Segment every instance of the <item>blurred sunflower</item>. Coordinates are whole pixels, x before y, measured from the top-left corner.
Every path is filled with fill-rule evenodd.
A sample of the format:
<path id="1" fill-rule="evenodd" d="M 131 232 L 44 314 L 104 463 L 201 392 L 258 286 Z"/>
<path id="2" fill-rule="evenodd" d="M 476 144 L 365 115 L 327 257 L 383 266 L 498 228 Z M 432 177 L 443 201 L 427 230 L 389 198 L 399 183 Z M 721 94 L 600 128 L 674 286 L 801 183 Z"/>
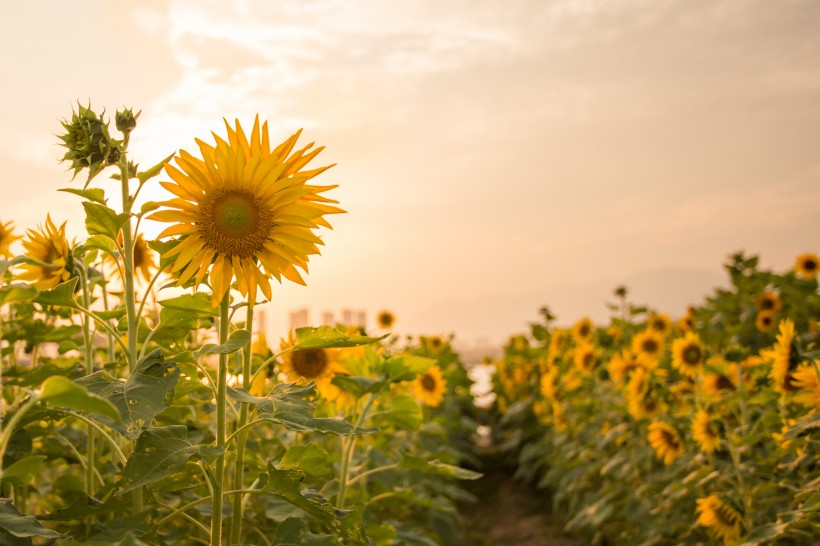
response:
<path id="1" fill-rule="evenodd" d="M 805 364 L 798 367 L 793 374 L 793 379 L 792 384 L 800 390 L 794 396 L 795 402 L 813 410 L 820 412 L 820 381 L 818 378 L 815 366 L 820 366 L 820 359 L 815 361 L 815 365 Z"/>
<path id="2" fill-rule="evenodd" d="M 724 544 L 728 544 L 741 536 L 742 515 L 734 507 L 716 495 L 711 495 L 704 498 L 699 498 L 695 501 L 697 505 L 696 512 L 698 515 L 697 523 L 702 526 L 706 527 L 710 535 L 717 540 L 722 540 Z"/>
<path id="3" fill-rule="evenodd" d="M 317 348 L 290 350 L 296 344 L 292 331 L 287 341 L 283 339 L 280 343 L 280 351 L 283 352 L 282 359 L 282 372 L 287 376 L 287 380 L 293 382 L 307 382 L 314 381 L 321 397 L 327 400 L 334 400 L 339 390 L 336 386 L 331 384 L 332 378 L 337 375 L 346 375 L 350 373 L 343 365 L 338 362 L 338 350 Z"/>
<path id="4" fill-rule="evenodd" d="M 782 307 L 782 303 L 779 295 L 775 292 L 767 290 L 759 295 L 756 300 L 756 307 L 761 311 L 765 311 L 778 312 Z"/>
<path id="5" fill-rule="evenodd" d="M 647 320 L 647 329 L 653 330 L 662 336 L 666 336 L 671 330 L 671 320 L 669 316 L 665 314 L 658 314 L 652 313 Z"/>
<path id="6" fill-rule="evenodd" d="M 794 324 L 790 318 L 780 321 L 776 344 L 770 349 L 760 354 L 772 362 L 772 368 L 769 376 L 773 383 L 775 390 L 783 394 L 800 390 L 794 383 L 793 373 L 799 364 L 797 355 L 792 346 L 795 338 Z"/>
<path id="7" fill-rule="evenodd" d="M 663 349 L 663 338 L 656 330 L 647 329 L 633 336 L 631 348 L 636 355 L 643 355 L 650 358 L 655 358 L 659 357 Z"/>
<path id="8" fill-rule="evenodd" d="M 416 378 L 413 384 L 413 389 L 415 397 L 424 404 L 430 407 L 437 407 L 442 403 L 446 390 L 446 381 L 443 379 L 441 369 L 437 366 L 433 366 L 423 374 Z"/>
<path id="9" fill-rule="evenodd" d="M 10 245 L 17 240 L 21 239 L 21 237 L 14 234 L 14 228 L 13 221 L 9 221 L 5 223 L 0 222 L 0 257 L 10 258 L 15 255 L 10 250 Z"/>
<path id="10" fill-rule="evenodd" d="M 36 288 L 43 290 L 54 288 L 57 284 L 67 281 L 71 276 L 71 265 L 70 244 L 66 237 L 65 231 L 66 223 L 57 228 L 47 213 L 45 228 L 40 227 L 39 230 L 27 230 L 27 239 L 22 242 L 26 256 L 48 265 L 23 264 L 19 267 L 23 270 L 18 277 L 22 280 L 33 281 Z"/>
<path id="11" fill-rule="evenodd" d="M 560 373 L 557 367 L 553 367 L 545 374 L 541 376 L 540 383 L 540 392 L 545 399 L 553 401 L 560 398 L 559 394 L 560 390 L 559 386 L 560 378 Z"/>
<path id="12" fill-rule="evenodd" d="M 707 373 L 703 378 L 701 382 L 701 388 L 703 393 L 710 396 L 717 396 L 721 390 L 732 391 L 737 390 L 737 372 L 731 373 L 731 371 L 726 373 Z M 732 371 L 736 370 L 736 367 L 732 370 Z"/>
<path id="13" fill-rule="evenodd" d="M 757 328 L 760 332 L 766 333 L 770 332 L 773 328 L 775 323 L 775 312 L 771 310 L 762 310 L 757 313 L 755 324 Z"/>
<path id="14" fill-rule="evenodd" d="M 581 343 L 574 351 L 573 362 L 577 369 L 586 374 L 591 374 L 598 364 L 599 358 L 599 351 L 595 346 L 589 343 Z"/>
<path id="15" fill-rule="evenodd" d="M 693 436 L 703 452 L 707 453 L 711 453 L 719 448 L 721 440 L 717 428 L 706 411 L 702 410 L 698 410 L 693 418 L 692 425 Z"/>
<path id="16" fill-rule="evenodd" d="M 679 320 L 677 324 L 678 328 L 682 331 L 687 331 L 692 329 L 694 325 L 694 316 L 695 312 L 693 306 L 688 306 L 686 314 Z"/>
<path id="17" fill-rule="evenodd" d="M 437 354 L 441 352 L 445 345 L 445 341 L 439 336 L 432 336 L 428 337 L 423 337 L 422 339 L 424 344 L 432 354 Z"/>
<path id="18" fill-rule="evenodd" d="M 395 317 L 391 311 L 383 310 L 378 313 L 376 321 L 380 329 L 390 329 L 394 325 L 395 321 Z"/>
<path id="19" fill-rule="evenodd" d="M 583 317 L 572 326 L 572 336 L 576 343 L 580 344 L 591 339 L 594 329 L 594 325 L 590 318 L 586 317 Z"/>
<path id="20" fill-rule="evenodd" d="M 620 383 L 629 378 L 630 373 L 640 366 L 634 354 L 630 350 L 626 349 L 612 356 L 612 357 L 607 365 L 607 369 L 610 377 L 615 383 Z"/>
<path id="21" fill-rule="evenodd" d="M 183 285 L 193 278 L 198 285 L 210 271 L 212 305 L 216 306 L 229 291 L 232 280 L 236 279 L 241 294 L 255 300 L 258 287 L 267 298 L 271 297 L 270 278 L 286 278 L 298 284 L 305 284 L 297 267 L 307 273 L 309 255 L 319 254 L 318 246 L 323 242 L 311 231 L 321 226 L 331 228 L 323 215 L 345 212 L 331 204 L 337 202 L 319 195 L 337 186 L 317 186 L 306 183 L 330 167 L 302 170 L 323 148 L 309 151 L 313 144 L 292 152 L 301 130 L 271 151 L 267 122 L 260 127 L 257 115 L 249 139 L 237 120 L 234 129 L 226 121 L 227 141 L 215 135 L 216 146 L 197 140 L 202 160 L 183 150 L 176 158 L 178 168 L 166 163 L 165 170 L 173 181 L 160 184 L 177 197 L 159 204 L 166 208 L 150 214 L 149 219 L 174 224 L 160 233 L 159 237 L 180 236 L 179 243 L 164 255 L 176 258 L 171 271 L 179 275 L 178 285 Z"/>
<path id="22" fill-rule="evenodd" d="M 810 280 L 816 277 L 818 273 L 818 269 L 820 266 L 820 259 L 815 253 L 806 253 L 797 257 L 794 269 L 803 279 Z"/>
<path id="23" fill-rule="evenodd" d="M 673 365 L 684 375 L 691 378 L 700 374 L 703 370 L 703 366 L 705 359 L 705 354 L 703 345 L 699 337 L 696 333 L 689 331 L 682 337 L 675 340 L 672 345 Z"/>
<path id="24" fill-rule="evenodd" d="M 140 278 L 146 282 L 149 282 L 156 267 L 155 253 L 148 245 L 140 233 L 134 240 L 134 246 L 133 257 L 135 278 Z M 115 260 L 111 255 L 106 255 L 104 259 L 108 264 L 116 264 Z M 118 234 L 117 241 L 121 249 L 123 243 L 123 238 L 121 230 Z"/>
<path id="25" fill-rule="evenodd" d="M 667 465 L 682 455 L 684 451 L 684 444 L 678 431 L 666 423 L 657 421 L 649 424 L 648 441 L 655 451 L 658 458 L 663 460 L 664 464 Z"/>

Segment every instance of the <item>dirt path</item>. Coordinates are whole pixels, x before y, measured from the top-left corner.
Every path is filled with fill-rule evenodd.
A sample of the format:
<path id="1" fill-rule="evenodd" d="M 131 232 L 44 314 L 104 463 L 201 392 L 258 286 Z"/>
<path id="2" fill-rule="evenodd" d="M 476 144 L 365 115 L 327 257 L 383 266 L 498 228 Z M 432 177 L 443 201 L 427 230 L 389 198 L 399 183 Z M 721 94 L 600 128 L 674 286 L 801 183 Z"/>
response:
<path id="1" fill-rule="evenodd" d="M 468 487 L 472 493 L 479 498 L 479 503 L 462 505 L 462 512 L 465 546 L 587 546 L 586 542 L 563 532 L 564 522 L 561 517 L 551 513 L 549 498 L 546 493 L 524 484 L 514 481 L 510 475 L 502 471 L 491 471 Z"/>

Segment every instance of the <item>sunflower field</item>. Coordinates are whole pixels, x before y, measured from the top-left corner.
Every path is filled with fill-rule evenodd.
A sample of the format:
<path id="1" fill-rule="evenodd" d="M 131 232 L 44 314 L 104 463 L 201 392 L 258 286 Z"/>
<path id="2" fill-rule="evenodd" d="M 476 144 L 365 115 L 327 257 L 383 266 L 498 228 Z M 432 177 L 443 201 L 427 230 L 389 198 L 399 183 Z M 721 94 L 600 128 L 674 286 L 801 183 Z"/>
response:
<path id="1" fill-rule="evenodd" d="M 493 420 L 495 439 L 516 469 L 517 478 L 534 481 L 552 495 L 553 507 L 568 514 L 567 528 L 588 537 L 592 544 L 625 545 L 721 544 L 732 545 L 782 544 L 797 545 L 817 544 L 820 536 L 820 466 L 817 431 L 820 426 L 820 296 L 818 292 L 818 257 L 812 253 L 799 256 L 792 271 L 781 274 L 758 269 L 758 258 L 736 254 L 726 266 L 731 288 L 721 289 L 678 320 L 629 302 L 626 287 L 616 288 L 611 321 L 599 325 L 584 317 L 570 328 L 557 328 L 548 307 L 527 335 L 514 336 L 504 348 L 504 358 L 495 363 Z"/>
<path id="2" fill-rule="evenodd" d="M 267 124 L 256 119 L 250 127 L 226 123 L 225 132 L 210 144 L 197 139 L 195 152 L 182 151 L 144 170 L 127 151 L 140 114 L 124 108 L 110 120 L 82 105 L 63 123 L 61 139 L 74 179 L 65 198 L 82 200 L 87 237 L 69 240 L 65 224 L 47 213 L 41 225 L 20 234 L 11 219 L 0 221 L 0 338 L 2 381 L 0 444 L 0 545 L 153 545 L 157 544 L 358 545 L 455 543 L 456 503 L 470 497 L 459 484 L 481 475 L 460 465 L 471 458 L 470 436 L 475 430 L 467 371 L 446 340 L 436 336 L 402 340 L 388 334 L 393 315 L 383 312 L 379 333 L 339 326 L 299 328 L 273 347 L 254 328 L 254 307 L 272 298 L 271 279 L 303 283 L 309 257 L 319 253 L 317 229 L 331 227 L 326 217 L 344 212 L 328 194 L 335 186 L 313 184 L 328 166 L 308 167 L 322 148 L 298 147 L 299 132 L 278 145 L 270 143 Z M 166 202 L 138 201 L 142 189 L 157 183 L 170 193 Z M 156 240 L 147 241 L 141 229 L 147 219 L 166 224 Z"/>

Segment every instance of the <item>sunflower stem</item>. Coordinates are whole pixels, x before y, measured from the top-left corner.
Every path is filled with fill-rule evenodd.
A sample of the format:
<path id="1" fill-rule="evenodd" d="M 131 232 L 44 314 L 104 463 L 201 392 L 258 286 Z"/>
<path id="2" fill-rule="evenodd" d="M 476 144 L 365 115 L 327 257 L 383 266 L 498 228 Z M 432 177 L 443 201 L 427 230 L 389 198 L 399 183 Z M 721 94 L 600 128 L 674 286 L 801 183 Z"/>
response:
<path id="1" fill-rule="evenodd" d="M 351 461 L 357 436 L 353 435 L 345 437 L 342 441 L 342 457 L 340 475 L 340 486 L 336 504 L 336 509 L 343 509 L 348 486 L 350 462 Z M 374 395 L 371 393 L 368 398 L 354 425 L 354 429 L 358 429 L 363 425 L 369 411 L 375 399 Z"/>
<path id="2" fill-rule="evenodd" d="M 94 482 L 96 466 L 95 446 L 96 440 L 95 430 L 89 425 L 87 428 L 87 461 L 85 479 L 85 484 L 86 494 L 90 497 L 94 497 Z M 84 356 L 86 367 L 86 374 L 90 375 L 94 373 L 92 337 L 90 320 L 88 315 L 83 315 L 83 322 L 82 326 L 84 349 Z M 87 272 L 84 266 L 79 268 L 82 293 L 83 307 L 87 309 L 90 307 L 90 293 Z"/>
<path id="3" fill-rule="evenodd" d="M 243 429 L 248 422 L 249 414 L 249 404 L 241 402 L 239 418 L 236 431 L 240 431 L 237 438 L 235 472 L 233 485 L 235 489 L 242 489 L 244 477 L 244 456 L 248 433 L 248 429 Z M 250 392 L 252 373 L 252 343 L 254 303 L 252 294 L 248 304 L 246 323 L 246 328 L 251 334 L 251 338 L 243 352 L 242 383 L 244 389 Z M 243 518 L 243 504 L 241 496 L 235 496 L 233 500 L 233 512 L 229 544 L 237 544 L 241 542 L 241 533 Z"/>
<path id="4" fill-rule="evenodd" d="M 215 460 L 212 501 L 211 546 L 221 546 L 222 532 L 222 513 L 225 466 L 225 456 L 224 452 Z M 224 449 L 226 442 L 226 398 L 228 354 L 220 354 L 217 384 L 217 422 L 216 445 Z M 220 345 L 227 342 L 229 329 L 229 294 L 227 291 L 220 302 L 219 339 Z"/>

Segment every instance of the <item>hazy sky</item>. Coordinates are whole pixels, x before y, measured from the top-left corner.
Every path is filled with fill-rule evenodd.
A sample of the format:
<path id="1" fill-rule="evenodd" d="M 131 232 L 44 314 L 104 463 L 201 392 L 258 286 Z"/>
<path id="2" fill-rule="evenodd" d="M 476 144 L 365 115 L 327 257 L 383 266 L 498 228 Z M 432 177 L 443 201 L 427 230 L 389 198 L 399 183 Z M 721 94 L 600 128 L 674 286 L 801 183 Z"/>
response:
<path id="1" fill-rule="evenodd" d="M 214 131 L 223 134 L 222 117 L 249 123 L 258 112 L 279 139 L 304 126 L 304 139 L 328 146 L 316 162 L 339 163 L 316 181 L 340 184 L 332 193 L 350 213 L 332 218 L 335 231 L 325 231 L 323 255 L 312 259 L 307 288 L 286 285 L 276 288 L 268 327 L 281 334 L 289 310 L 309 305 L 316 321 L 323 310 L 390 308 L 398 317 L 397 330 L 404 333 L 456 333 L 467 342 L 480 335 L 498 341 L 536 318 L 539 306 L 550 303 L 564 323 L 584 313 L 605 317 L 603 302 L 614 285 L 627 281 L 638 300 L 647 299 L 675 316 L 721 279 L 726 254 L 741 249 L 761 254 L 763 265 L 786 271 L 798 253 L 820 250 L 820 2 L 809 0 L 517 0 L 337 0 L 285 2 L 176 0 L 131 2 L 51 1 L 9 3 L 0 22 L 0 114 L 0 164 L 3 168 L 0 221 L 13 218 L 19 228 L 35 226 L 49 212 L 79 234 L 83 216 L 80 201 L 55 189 L 79 184 L 56 161 L 63 153 L 54 136 L 78 99 L 111 112 L 124 105 L 144 110 L 132 143 L 134 158 L 146 166 Z M 146 197 L 163 198 L 161 188 Z"/>

